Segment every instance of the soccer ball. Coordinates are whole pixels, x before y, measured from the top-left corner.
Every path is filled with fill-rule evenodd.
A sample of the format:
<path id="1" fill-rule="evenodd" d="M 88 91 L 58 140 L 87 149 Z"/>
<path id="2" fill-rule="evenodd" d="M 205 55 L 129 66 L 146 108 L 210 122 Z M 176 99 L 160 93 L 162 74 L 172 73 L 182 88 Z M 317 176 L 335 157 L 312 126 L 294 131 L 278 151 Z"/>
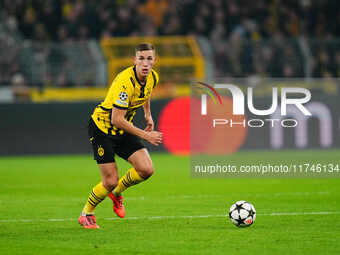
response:
<path id="1" fill-rule="evenodd" d="M 241 200 L 242 201 L 238 201 L 231 206 L 229 212 L 229 217 L 233 224 L 234 224 L 238 227 L 248 227 L 253 224 L 256 218 L 256 211 L 254 207 L 251 203 Z"/>

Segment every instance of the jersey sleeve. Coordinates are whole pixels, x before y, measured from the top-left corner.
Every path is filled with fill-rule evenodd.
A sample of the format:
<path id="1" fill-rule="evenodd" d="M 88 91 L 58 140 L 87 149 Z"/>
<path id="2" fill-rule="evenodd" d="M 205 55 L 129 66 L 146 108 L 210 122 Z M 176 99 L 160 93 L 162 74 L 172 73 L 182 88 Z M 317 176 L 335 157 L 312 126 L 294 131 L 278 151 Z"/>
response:
<path id="1" fill-rule="evenodd" d="M 109 98 L 111 106 L 114 107 L 121 109 L 127 109 L 131 100 L 133 94 L 133 90 L 131 84 L 131 82 L 124 76 L 126 75 L 120 75 L 116 77 L 116 78 L 113 82 L 110 88 L 109 93 Z"/>

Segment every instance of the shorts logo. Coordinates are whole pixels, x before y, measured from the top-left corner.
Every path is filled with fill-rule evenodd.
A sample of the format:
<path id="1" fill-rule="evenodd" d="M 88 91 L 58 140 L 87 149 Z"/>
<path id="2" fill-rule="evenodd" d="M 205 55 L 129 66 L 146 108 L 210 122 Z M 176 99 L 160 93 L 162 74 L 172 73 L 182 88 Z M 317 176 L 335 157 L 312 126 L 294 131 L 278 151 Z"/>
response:
<path id="1" fill-rule="evenodd" d="M 99 156 L 102 157 L 104 154 L 104 149 L 100 146 L 99 145 L 98 151 L 97 151 Z"/>
<path id="2" fill-rule="evenodd" d="M 126 101 L 128 98 L 128 96 L 126 92 L 121 92 L 119 95 L 120 100 L 122 101 Z"/>

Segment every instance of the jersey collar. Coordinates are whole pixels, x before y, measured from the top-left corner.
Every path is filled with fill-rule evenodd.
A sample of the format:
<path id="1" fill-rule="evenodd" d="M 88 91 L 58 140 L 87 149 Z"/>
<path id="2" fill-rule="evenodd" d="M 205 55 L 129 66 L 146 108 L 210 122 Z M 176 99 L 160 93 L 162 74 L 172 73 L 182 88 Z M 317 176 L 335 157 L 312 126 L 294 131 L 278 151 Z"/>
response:
<path id="1" fill-rule="evenodd" d="M 136 66 L 134 66 L 133 69 L 135 77 L 140 86 L 145 86 L 147 82 L 147 78 L 144 84 L 139 80 L 136 72 Z"/>

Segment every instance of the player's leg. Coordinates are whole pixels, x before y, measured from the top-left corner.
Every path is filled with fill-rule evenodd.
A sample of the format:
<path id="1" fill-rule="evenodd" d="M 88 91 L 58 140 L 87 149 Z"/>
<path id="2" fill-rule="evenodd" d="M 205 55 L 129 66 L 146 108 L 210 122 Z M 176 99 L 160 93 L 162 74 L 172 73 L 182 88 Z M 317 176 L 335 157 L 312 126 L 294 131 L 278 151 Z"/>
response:
<path id="1" fill-rule="evenodd" d="M 147 179 L 153 174 L 154 170 L 152 161 L 148 152 L 146 148 L 142 148 L 133 153 L 128 159 L 128 162 L 134 167 L 130 169 L 129 169 L 125 175 L 120 179 L 117 186 L 113 191 L 114 195 L 118 196 L 125 190 L 129 187 L 137 184 Z"/>
<path id="2" fill-rule="evenodd" d="M 96 224 L 96 220 L 94 214 L 95 209 L 98 204 L 102 202 L 105 198 L 117 185 L 119 179 L 117 166 L 115 162 L 111 163 L 98 164 L 102 177 L 102 181 L 92 188 L 88 198 L 80 216 L 78 220 L 81 225 L 85 228 L 98 228 L 100 227 Z"/>
<path id="3" fill-rule="evenodd" d="M 118 183 L 113 192 L 108 195 L 113 202 L 113 210 L 119 217 L 124 218 L 125 216 L 125 209 L 123 203 L 123 197 L 121 193 L 128 188 L 141 182 L 149 178 L 153 173 L 153 164 L 148 152 L 145 148 L 143 148 L 136 151 L 130 156 L 126 160 L 132 164 L 133 168 L 129 169 L 123 177 L 119 179 Z"/>
<path id="4" fill-rule="evenodd" d="M 119 179 L 118 169 L 116 163 L 114 162 L 112 163 L 98 164 L 100 171 L 101 171 L 102 179 L 103 186 L 110 192 L 116 187 Z"/>
<path id="5" fill-rule="evenodd" d="M 132 135 L 126 134 L 124 137 L 123 141 L 117 150 L 117 155 L 121 157 L 126 160 L 132 164 L 133 168 L 129 169 L 125 175 L 119 180 L 117 186 L 109 196 L 113 202 L 113 208 L 115 212 L 119 217 L 123 218 L 125 215 L 125 209 L 123 203 L 123 198 L 121 195 L 122 192 L 129 187 L 137 184 L 145 180 L 150 177 L 153 173 L 153 167 L 151 159 L 141 140 L 137 137 Z"/>
<path id="6" fill-rule="evenodd" d="M 98 134 L 91 124 L 89 127 L 89 135 L 93 150 L 94 154 L 94 159 L 96 160 L 101 173 L 102 181 L 93 187 L 89 195 L 78 221 L 84 228 L 98 228 L 94 214 L 94 211 L 97 205 L 102 202 L 105 198 L 114 188 L 116 186 L 119 179 L 117 167 L 114 157 L 113 143 L 110 139 L 104 136 Z"/>
<path id="7" fill-rule="evenodd" d="M 146 148 L 144 148 L 137 151 L 128 158 L 128 160 L 134 167 L 134 168 L 140 177 L 144 180 L 145 180 L 152 176 L 154 172 L 154 169 L 152 161 L 150 156 Z"/>
<path id="8" fill-rule="evenodd" d="M 83 213 L 88 214 L 94 214 L 94 211 L 97 205 L 102 202 L 105 198 L 117 185 L 119 179 L 117 166 L 116 163 L 105 163 L 103 164 L 98 164 L 102 177 L 102 181 L 95 186 L 93 188 L 84 207 L 83 212 Z"/>

